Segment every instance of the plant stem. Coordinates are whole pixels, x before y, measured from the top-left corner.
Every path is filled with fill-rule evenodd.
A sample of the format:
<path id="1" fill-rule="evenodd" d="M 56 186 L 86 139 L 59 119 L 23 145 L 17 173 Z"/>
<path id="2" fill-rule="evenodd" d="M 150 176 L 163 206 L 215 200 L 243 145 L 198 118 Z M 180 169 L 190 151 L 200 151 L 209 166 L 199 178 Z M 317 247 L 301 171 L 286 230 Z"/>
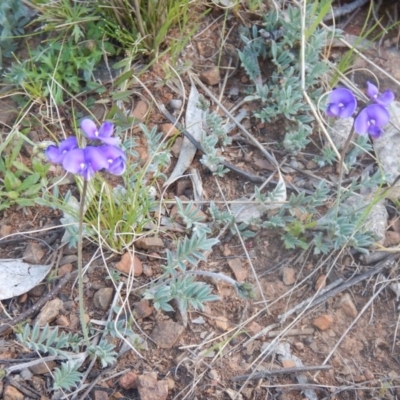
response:
<path id="1" fill-rule="evenodd" d="M 80 204 L 79 212 L 78 235 L 78 261 L 77 259 L 78 267 L 78 283 L 79 303 L 79 307 L 80 321 L 83 334 L 87 348 L 90 344 L 87 326 L 86 324 L 83 293 L 83 277 L 82 258 L 83 236 L 83 223 L 85 207 L 85 200 L 87 188 L 87 182 L 88 181 L 84 180 L 83 185 Z"/>

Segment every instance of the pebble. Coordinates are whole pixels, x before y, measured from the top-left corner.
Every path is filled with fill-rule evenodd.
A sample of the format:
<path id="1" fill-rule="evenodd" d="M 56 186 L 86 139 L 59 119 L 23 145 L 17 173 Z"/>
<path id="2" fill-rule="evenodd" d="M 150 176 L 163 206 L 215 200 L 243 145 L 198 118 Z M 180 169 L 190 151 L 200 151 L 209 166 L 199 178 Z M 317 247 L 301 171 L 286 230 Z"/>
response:
<path id="1" fill-rule="evenodd" d="M 78 259 L 77 255 L 73 254 L 68 255 L 64 256 L 63 256 L 60 261 L 60 265 L 71 264 L 75 262 L 77 262 Z"/>
<path id="2" fill-rule="evenodd" d="M 220 380 L 220 376 L 217 371 L 218 370 L 212 369 L 208 372 L 208 377 L 213 380 Z"/>
<path id="3" fill-rule="evenodd" d="M 168 382 L 165 380 L 161 381 L 157 381 L 157 377 L 156 373 L 152 372 L 147 374 L 138 376 L 138 389 L 140 400 L 166 400 L 168 395 Z"/>
<path id="4" fill-rule="evenodd" d="M 5 224 L 0 226 L 0 237 L 2 238 L 7 236 L 12 233 L 12 226 L 10 225 Z"/>
<path id="5" fill-rule="evenodd" d="M 243 268 L 241 259 L 237 258 L 232 259 L 228 260 L 228 264 L 235 276 L 235 279 L 239 282 L 244 282 L 247 278 L 248 274 L 247 269 Z"/>
<path id="6" fill-rule="evenodd" d="M 375 379 L 374 375 L 369 369 L 365 369 L 363 374 L 367 380 L 371 381 Z"/>
<path id="7" fill-rule="evenodd" d="M 320 275 L 317 280 L 315 284 L 314 288 L 316 291 L 324 289 L 326 286 L 327 275 Z"/>
<path id="8" fill-rule="evenodd" d="M 178 99 L 171 99 L 169 102 L 170 107 L 176 110 L 179 110 L 182 106 L 182 100 Z"/>
<path id="9" fill-rule="evenodd" d="M 139 239 L 135 242 L 135 244 L 139 249 L 149 250 L 150 251 L 155 251 L 159 249 L 160 248 L 164 248 L 164 244 L 161 238 L 153 237 L 147 237 Z"/>
<path id="10" fill-rule="evenodd" d="M 294 361 L 290 359 L 284 359 L 281 361 L 284 368 L 292 368 L 296 367 L 296 365 Z"/>
<path id="11" fill-rule="evenodd" d="M 251 321 L 246 327 L 246 332 L 250 334 L 250 335 L 254 335 L 260 332 L 262 329 L 261 325 L 259 324 L 255 321 Z"/>
<path id="12" fill-rule="evenodd" d="M 144 264 L 143 267 L 143 272 L 146 277 L 152 277 L 154 274 L 152 267 L 148 264 Z"/>
<path id="13" fill-rule="evenodd" d="M 183 142 L 183 138 L 181 137 L 177 137 L 174 142 L 173 146 L 171 147 L 171 151 L 172 155 L 176 158 L 178 158 L 181 152 Z"/>
<path id="14" fill-rule="evenodd" d="M 154 309 L 154 307 L 150 306 L 150 304 L 148 300 L 144 299 L 134 305 L 135 316 L 140 319 L 143 319 L 148 317 L 153 313 Z"/>
<path id="15" fill-rule="evenodd" d="M 389 247 L 398 245 L 400 242 L 400 235 L 398 232 L 392 231 L 386 231 L 385 235 L 384 244 L 385 247 Z"/>
<path id="16" fill-rule="evenodd" d="M 100 309 L 105 311 L 108 310 L 110 306 L 113 299 L 113 295 L 114 289 L 112 288 L 102 288 L 95 293 L 93 299 L 93 303 L 96 308 Z"/>
<path id="17" fill-rule="evenodd" d="M 296 342 L 295 341 L 294 346 L 297 351 L 303 351 L 304 349 L 304 344 L 301 342 Z"/>
<path id="18" fill-rule="evenodd" d="M 43 375 L 54 369 L 57 365 L 58 364 L 54 361 L 48 361 L 46 362 L 42 362 L 38 364 L 34 365 L 30 367 L 29 368 L 32 374 L 37 375 Z"/>
<path id="19" fill-rule="evenodd" d="M 180 134 L 180 132 L 174 124 L 170 123 L 165 123 L 160 126 L 161 131 L 165 137 L 169 138 Z"/>
<path id="20" fill-rule="evenodd" d="M 215 326 L 219 329 L 223 331 L 227 331 L 228 330 L 230 326 L 229 322 L 227 318 L 223 316 L 219 316 L 213 321 L 215 322 Z"/>
<path id="21" fill-rule="evenodd" d="M 70 263 L 69 263 L 61 266 L 58 270 L 58 276 L 61 277 L 65 276 L 66 274 L 71 272 L 73 268 L 73 265 Z"/>
<path id="22" fill-rule="evenodd" d="M 36 242 L 29 242 L 23 254 L 23 260 L 28 263 L 34 264 L 38 264 L 41 261 L 45 254 L 44 250 L 40 244 Z"/>
<path id="23" fill-rule="evenodd" d="M 13 386 L 9 385 L 7 385 L 4 390 L 3 397 L 4 400 L 24 400 L 24 395 L 17 389 Z"/>
<path id="24" fill-rule="evenodd" d="M 313 321 L 313 326 L 317 327 L 319 330 L 324 331 L 330 328 L 334 321 L 333 315 L 325 314 L 317 318 Z"/>
<path id="25" fill-rule="evenodd" d="M 296 273 L 295 269 L 288 267 L 283 267 L 282 270 L 283 277 L 282 279 L 284 284 L 287 286 L 294 284 L 296 281 Z"/>
<path id="26" fill-rule="evenodd" d="M 31 371 L 27 368 L 24 368 L 20 371 L 20 375 L 22 379 L 30 381 L 31 380 L 33 375 Z"/>
<path id="27" fill-rule="evenodd" d="M 47 324 L 49 324 L 55 319 L 59 316 L 60 311 L 63 307 L 63 303 L 60 299 L 56 298 L 54 299 L 49 301 L 41 310 L 39 314 L 36 319 L 36 323 L 40 326 L 44 326 Z"/>
<path id="28" fill-rule="evenodd" d="M 94 393 L 94 400 L 108 400 L 109 398 L 108 393 L 104 390 L 95 390 Z"/>
<path id="29" fill-rule="evenodd" d="M 130 371 L 126 373 L 119 379 L 118 383 L 121 388 L 125 390 L 133 389 L 137 389 L 138 385 L 138 376 L 135 372 L 131 371 Z"/>
<path id="30" fill-rule="evenodd" d="M 64 315 L 60 315 L 56 320 L 56 324 L 59 326 L 64 327 L 68 327 L 70 326 L 70 322 L 68 317 Z"/>
<path id="31" fill-rule="evenodd" d="M 135 106 L 135 107 L 131 114 L 132 117 L 141 121 L 145 121 L 144 120 L 148 111 L 148 105 L 145 101 L 141 100 L 139 100 Z"/>
<path id="32" fill-rule="evenodd" d="M 133 275 L 136 277 L 140 276 L 143 272 L 143 267 L 142 263 L 135 254 L 132 258 L 132 254 L 129 252 L 125 252 L 122 257 L 120 261 L 115 265 L 115 268 L 119 271 L 127 275 L 131 274 L 131 272 L 133 266 Z"/>
<path id="33" fill-rule="evenodd" d="M 339 305 L 346 315 L 347 315 L 353 318 L 357 317 L 358 313 L 357 309 L 348 293 L 345 293 L 341 298 L 339 302 Z"/>
<path id="34" fill-rule="evenodd" d="M 208 69 L 200 74 L 200 79 L 205 83 L 210 86 L 212 86 L 217 85 L 220 81 L 220 74 L 219 69 L 217 66 L 211 67 L 213 68 Z"/>
<path id="35" fill-rule="evenodd" d="M 172 348 L 180 336 L 183 332 L 185 328 L 180 324 L 174 322 L 170 320 L 166 320 L 164 321 L 159 321 L 154 328 L 150 336 L 152 340 L 156 343 L 158 347 L 166 349 Z"/>

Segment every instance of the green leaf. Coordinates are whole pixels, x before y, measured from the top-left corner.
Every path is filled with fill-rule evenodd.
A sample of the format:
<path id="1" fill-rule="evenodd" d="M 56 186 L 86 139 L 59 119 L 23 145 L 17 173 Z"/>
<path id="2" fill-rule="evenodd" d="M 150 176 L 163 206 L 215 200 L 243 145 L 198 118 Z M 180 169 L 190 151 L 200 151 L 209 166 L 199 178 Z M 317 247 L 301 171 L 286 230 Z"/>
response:
<path id="1" fill-rule="evenodd" d="M 4 180 L 5 186 L 7 191 L 10 192 L 17 189 L 21 184 L 21 181 L 10 171 L 6 171 Z"/>
<path id="2" fill-rule="evenodd" d="M 30 197 L 37 194 L 41 189 L 42 188 L 42 184 L 40 183 L 35 185 L 34 185 L 30 188 L 22 193 L 24 194 L 22 195 Z"/>
<path id="3" fill-rule="evenodd" d="M 30 207 L 35 205 L 35 204 L 34 200 L 22 198 L 17 198 L 14 202 L 20 206 L 25 207 Z"/>
<path id="4" fill-rule="evenodd" d="M 132 77 L 133 73 L 133 69 L 130 69 L 130 70 L 126 72 L 121 75 L 115 80 L 114 85 L 117 86 L 121 85 L 122 83 L 126 81 L 130 78 Z M 115 65 L 120 64 L 118 63 L 114 65 L 113 68 L 119 68 Z"/>
<path id="5" fill-rule="evenodd" d="M 12 165 L 19 170 L 27 173 L 30 174 L 32 173 L 32 169 L 31 171 L 26 165 L 21 162 L 17 160 L 13 161 Z"/>
<path id="6" fill-rule="evenodd" d="M 20 193 L 26 190 L 27 189 L 32 188 L 32 186 L 40 180 L 40 175 L 37 173 L 33 173 L 26 178 L 17 189 L 18 192 Z"/>

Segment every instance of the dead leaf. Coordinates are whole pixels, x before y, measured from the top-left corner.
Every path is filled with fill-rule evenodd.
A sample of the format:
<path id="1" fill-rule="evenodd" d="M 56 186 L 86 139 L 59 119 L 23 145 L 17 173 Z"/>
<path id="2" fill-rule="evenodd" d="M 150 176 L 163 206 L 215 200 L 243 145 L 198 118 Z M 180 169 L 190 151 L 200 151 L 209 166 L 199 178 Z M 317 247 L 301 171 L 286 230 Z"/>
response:
<path id="1" fill-rule="evenodd" d="M 23 294 L 27 292 L 37 285 L 44 279 L 51 269 L 51 265 L 34 265 L 26 263 L 19 259 L 2 259 L 0 262 L 0 300 L 8 299 Z"/>

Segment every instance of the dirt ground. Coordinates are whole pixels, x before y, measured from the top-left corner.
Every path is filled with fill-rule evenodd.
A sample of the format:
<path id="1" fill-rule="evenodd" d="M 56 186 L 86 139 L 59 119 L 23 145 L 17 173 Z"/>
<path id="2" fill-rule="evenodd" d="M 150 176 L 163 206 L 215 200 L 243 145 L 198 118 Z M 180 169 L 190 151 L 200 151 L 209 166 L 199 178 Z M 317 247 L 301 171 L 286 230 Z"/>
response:
<path id="1" fill-rule="evenodd" d="M 135 249 L 142 271 L 134 280 L 130 295 L 122 293 L 127 300 L 124 312 L 136 315 L 130 327 L 146 341 L 135 351 L 129 350 L 119 356 L 117 364 L 104 370 L 96 363 L 90 371 L 85 383 L 94 385 L 88 399 L 165 399 L 163 392 L 170 399 L 270 399 L 289 400 L 312 399 L 400 399 L 399 314 L 396 293 L 388 287 L 382 290 L 382 282 L 399 277 L 397 253 L 385 260 L 368 262 L 361 254 L 348 250 L 329 256 L 314 256 L 305 251 L 286 251 L 277 231 L 258 231 L 255 237 L 242 243 L 238 237 L 226 233 L 205 262 L 200 263 L 198 269 L 222 273 L 253 284 L 257 292 L 256 300 L 242 300 L 230 285 L 206 278 L 222 300 L 208 303 L 204 311 L 190 311 L 186 328 L 180 314 L 156 311 L 150 302 L 142 299 L 140 289 L 162 273 L 160 261 L 173 246 L 176 233 L 159 234 L 163 246 Z M 13 206 L 0 214 L 0 258 L 19 258 L 26 255 L 28 246 L 43 250 L 42 263 L 54 263 L 57 277 L 76 269 L 76 251 L 59 247 L 62 232 L 57 231 L 38 237 L 27 232 L 59 224 L 60 212 L 37 206 L 25 213 Z M 192 70 L 200 75 L 216 66 L 221 46 L 221 24 L 212 23 L 220 14 L 216 11 L 210 14 L 182 55 L 182 59 L 192 61 Z M 91 262 L 84 279 L 86 312 L 91 321 L 107 320 L 115 289 L 105 267 L 104 259 L 100 257 Z M 236 58 L 230 58 L 232 47 L 240 47 L 236 28 L 242 21 L 233 17 L 229 22 L 232 33 L 224 47 L 219 85 L 208 87 L 216 96 L 220 95 L 225 73 L 229 73 L 221 101 L 228 109 L 241 100 L 249 83 Z M 50 374 L 46 368 L 32 371 L 28 379 L 19 371 L 3 378 L 0 388 L 3 398 L 52 399 Z M 201 172 L 205 200 L 236 200 L 254 192 L 255 185 L 232 173 L 218 181 L 202 167 L 197 157 L 192 166 Z M 302 168 L 285 170 L 285 180 L 309 191 L 309 173 L 327 179 L 336 174 L 336 166 L 319 167 L 312 161 L 316 148 L 312 143 L 304 153 L 289 157 L 287 162 L 296 161 Z M 400 42 L 395 33 L 363 53 L 393 77 L 400 80 Z M 235 142 L 224 154 L 228 161 L 257 175 L 268 177 L 273 167 L 249 144 Z M 64 304 L 51 324 L 70 332 L 80 332 L 76 285 L 71 280 L 56 296 Z M 25 311 L 46 295 L 58 281 L 46 281 L 26 294 L 2 302 L 1 326 Z M 0 339 L 0 366 L 6 367 L 39 356 L 22 348 L 11 331 L 6 331 Z M 285 154 L 276 144 L 283 139 L 279 124 L 261 124 L 249 117 L 243 123 L 261 143 L 268 143 L 279 161 Z M 281 316 L 307 299 L 319 296 L 324 287 L 342 279 L 342 283 L 371 272 L 362 281 L 343 289 L 320 304 L 293 312 L 284 321 Z M 141 77 L 161 105 L 179 97 L 170 87 L 154 85 L 163 77 L 162 61 Z M 347 35 L 358 35 L 368 10 L 364 8 L 353 17 L 343 17 L 344 30 Z M 183 179 L 169 187 L 166 197 L 183 196 L 193 198 L 192 182 Z M 392 224 L 386 238 L 388 245 L 398 245 L 400 238 L 396 213 L 389 213 Z M 353 80 L 362 87 L 366 81 L 361 68 L 371 68 L 362 58 L 356 58 Z M 13 114 L 5 111 L 13 107 L 12 100 L 0 100 L 0 121 L 9 125 Z M 167 124 L 165 117 L 153 109 L 147 121 L 149 126 Z M 378 72 L 381 87 L 392 89 L 399 100 L 400 92 L 387 77 Z M 98 247 L 89 243 L 84 248 L 84 261 L 88 264 Z M 107 268 L 115 268 L 122 255 L 107 255 Z M 344 52 L 343 48 L 333 47 L 331 57 L 336 62 Z M 11 385 L 23 395 L 12 397 L 6 390 Z M 134 97 L 133 113 L 139 112 L 140 97 Z M 139 137 L 139 153 L 145 158 L 144 140 Z M 7 234 L 26 233 L 10 243 Z M 360 169 L 373 163 L 373 159 L 363 158 Z M 237 100 L 230 95 L 232 87 L 240 89 Z M 47 139 L 45 131 L 34 134 L 39 141 Z M 21 325 L 35 322 L 36 313 L 23 321 Z M 100 106 L 93 111 L 98 118 L 105 109 Z M 138 385 L 150 387 L 148 392 L 138 392 Z M 243 15 L 245 22 L 250 23 L 252 15 Z M 182 76 L 187 89 L 190 80 Z M 235 68 L 224 70 L 229 64 Z M 202 211 L 209 215 L 205 206 Z"/>

